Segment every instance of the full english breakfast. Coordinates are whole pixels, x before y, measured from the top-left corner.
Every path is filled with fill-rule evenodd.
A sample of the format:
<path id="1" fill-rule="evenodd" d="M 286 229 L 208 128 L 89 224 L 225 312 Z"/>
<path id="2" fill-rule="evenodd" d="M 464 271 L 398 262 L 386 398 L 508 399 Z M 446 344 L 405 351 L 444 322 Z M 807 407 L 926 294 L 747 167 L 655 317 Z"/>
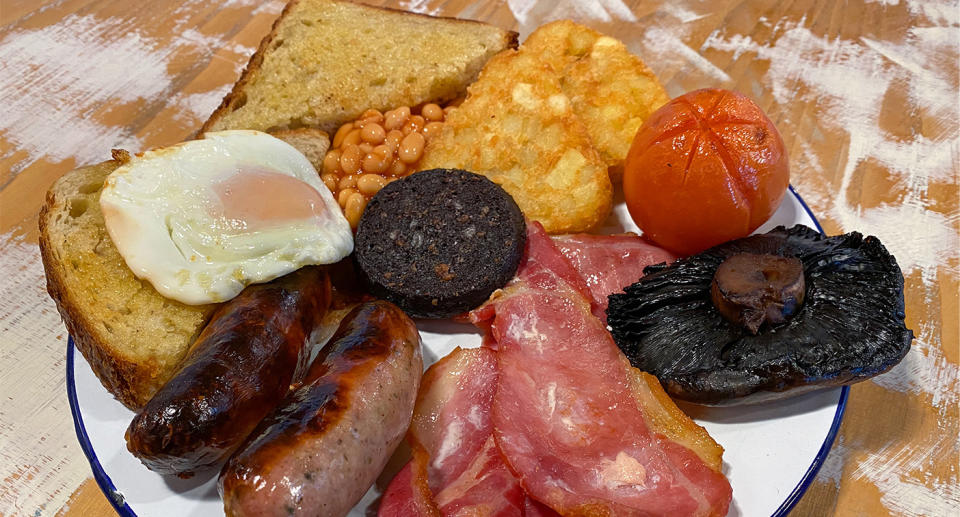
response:
<path id="1" fill-rule="evenodd" d="M 337 0 L 292 0 L 233 88 L 193 141 L 137 154 L 114 150 L 114 160 L 68 173 L 51 188 L 40 217 L 41 249 L 50 292 L 73 338 L 106 389 L 136 413 L 126 433 L 127 447 L 151 471 L 187 476 L 204 469 L 220 469 L 219 488 L 227 515 L 346 515 L 393 459 L 403 464 L 379 502 L 379 515 L 726 515 L 733 497 L 718 443 L 670 399 L 720 405 L 769 399 L 880 375 L 904 357 L 913 337 L 904 324 L 902 274 L 878 240 L 854 233 L 830 238 L 800 226 L 748 237 L 777 209 L 790 183 L 786 151 L 775 125 L 747 96 L 726 90 L 699 90 L 671 100 L 649 68 L 615 39 L 567 20 L 544 24 L 517 47 L 517 34 L 481 23 L 413 14 Z M 410 317 L 472 322 L 484 339 L 480 348 L 456 348 L 425 371 L 418 325 Z M 606 221 L 620 188 L 642 234 L 587 234 Z M 868 336 L 852 333 L 850 323 L 869 327 Z M 395 452 L 405 435 L 410 455 Z"/>

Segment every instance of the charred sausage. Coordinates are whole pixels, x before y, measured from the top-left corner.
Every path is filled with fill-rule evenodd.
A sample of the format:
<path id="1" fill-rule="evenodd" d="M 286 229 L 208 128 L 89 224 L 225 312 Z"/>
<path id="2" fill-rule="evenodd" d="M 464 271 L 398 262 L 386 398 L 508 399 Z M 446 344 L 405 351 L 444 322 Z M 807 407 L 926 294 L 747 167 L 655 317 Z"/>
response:
<path id="1" fill-rule="evenodd" d="M 227 516 L 280 516 L 303 515 L 332 516 L 345 515 L 370 487 L 401 440 L 411 420 L 422 369 L 421 342 L 415 324 L 398 308 L 388 302 L 378 301 L 360 305 L 346 316 L 331 340 L 312 364 L 300 388 L 290 393 L 280 406 L 258 426 L 241 449 L 228 460 L 220 476 L 220 490 Z"/>
<path id="2" fill-rule="evenodd" d="M 291 383 L 304 374 L 310 355 L 309 341 L 318 330 L 330 303 L 331 291 L 328 274 L 324 268 L 308 267 L 265 284 L 249 286 L 215 313 L 187 354 L 182 367 L 135 416 L 126 433 L 127 448 L 150 469 L 161 473 L 188 476 L 196 471 L 218 464 L 232 453 L 263 418 L 274 409 L 289 391 Z"/>

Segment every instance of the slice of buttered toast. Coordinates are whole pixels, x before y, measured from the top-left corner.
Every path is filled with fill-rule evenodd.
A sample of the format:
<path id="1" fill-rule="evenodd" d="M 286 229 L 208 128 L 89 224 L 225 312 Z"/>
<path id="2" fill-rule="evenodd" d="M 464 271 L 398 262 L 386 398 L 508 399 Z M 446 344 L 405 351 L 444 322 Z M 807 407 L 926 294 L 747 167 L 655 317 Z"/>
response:
<path id="1" fill-rule="evenodd" d="M 144 405 L 173 373 L 217 305 L 190 306 L 162 297 L 147 281 L 136 278 L 127 266 L 107 233 L 99 204 L 100 191 L 106 176 L 122 164 L 122 153 L 115 153 L 115 160 L 73 170 L 62 177 L 50 188 L 39 218 L 41 254 L 47 279 L 47 287 L 76 345 L 106 388 L 126 406 L 134 410 Z"/>
<path id="2" fill-rule="evenodd" d="M 359 117 L 367 109 L 388 110 L 399 106 L 448 101 L 462 95 L 487 61 L 503 49 L 516 47 L 518 34 L 475 21 L 436 17 L 358 4 L 341 0 L 292 0 L 261 44 L 232 90 L 202 128 L 201 132 L 234 129 L 272 130 L 311 127 L 333 133 L 340 125 Z"/>

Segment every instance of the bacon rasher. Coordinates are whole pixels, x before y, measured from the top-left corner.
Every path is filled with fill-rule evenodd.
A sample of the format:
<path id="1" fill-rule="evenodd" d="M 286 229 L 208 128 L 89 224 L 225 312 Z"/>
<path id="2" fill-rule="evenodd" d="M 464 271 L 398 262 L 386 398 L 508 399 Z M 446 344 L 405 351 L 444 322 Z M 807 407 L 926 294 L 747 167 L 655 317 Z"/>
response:
<path id="1" fill-rule="evenodd" d="M 496 353 L 487 348 L 458 349 L 428 368 L 423 377 L 408 438 L 413 452 L 413 459 L 391 483 L 382 501 L 379 515 L 457 515 L 510 516 L 523 515 L 524 495 L 517 480 L 507 468 L 494 442 L 490 411 L 497 384 L 498 370 Z"/>
<path id="2" fill-rule="evenodd" d="M 400 508 L 390 491 L 431 504 L 429 515 L 664 515 L 725 516 L 731 499 L 731 487 L 720 471 L 722 448 L 673 404 L 653 377 L 631 368 L 596 315 L 597 303 L 586 283 L 536 222 L 528 226 L 527 255 L 515 279 L 470 316 L 472 321 L 487 332 L 482 349 L 457 350 L 426 372 L 410 433 L 414 454 L 406 481 L 402 471 L 385 495 L 381 516 L 387 506 Z M 393 490 L 398 482 L 411 488 Z"/>
<path id="3" fill-rule="evenodd" d="M 622 292 L 624 288 L 638 281 L 643 275 L 643 269 L 652 264 L 673 262 L 677 257 L 671 253 L 649 243 L 640 236 L 629 234 L 611 235 L 572 234 L 552 237 L 553 243 L 583 279 L 591 295 L 593 314 L 606 323 L 607 298 L 610 294 Z"/>

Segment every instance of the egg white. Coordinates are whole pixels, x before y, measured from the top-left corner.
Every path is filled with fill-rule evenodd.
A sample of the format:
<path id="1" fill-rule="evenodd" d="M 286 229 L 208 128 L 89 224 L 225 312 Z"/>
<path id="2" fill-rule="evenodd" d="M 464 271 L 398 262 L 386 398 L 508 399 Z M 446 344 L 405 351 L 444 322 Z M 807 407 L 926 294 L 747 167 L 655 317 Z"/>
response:
<path id="1" fill-rule="evenodd" d="M 335 263 L 353 251 L 352 232 L 338 205 L 307 158 L 286 142 L 261 132 L 248 129 L 206 133 L 202 139 L 146 152 L 117 169 L 106 179 L 100 200 L 107 230 L 127 265 L 135 275 L 150 282 L 161 295 L 189 304 L 202 304 L 230 300 L 249 284 L 269 281 L 304 266 Z M 223 217 L 214 185 L 251 170 L 265 171 L 293 176 L 318 193 L 323 205 L 320 216 L 288 221 L 267 227 L 251 228 L 242 217 Z"/>

